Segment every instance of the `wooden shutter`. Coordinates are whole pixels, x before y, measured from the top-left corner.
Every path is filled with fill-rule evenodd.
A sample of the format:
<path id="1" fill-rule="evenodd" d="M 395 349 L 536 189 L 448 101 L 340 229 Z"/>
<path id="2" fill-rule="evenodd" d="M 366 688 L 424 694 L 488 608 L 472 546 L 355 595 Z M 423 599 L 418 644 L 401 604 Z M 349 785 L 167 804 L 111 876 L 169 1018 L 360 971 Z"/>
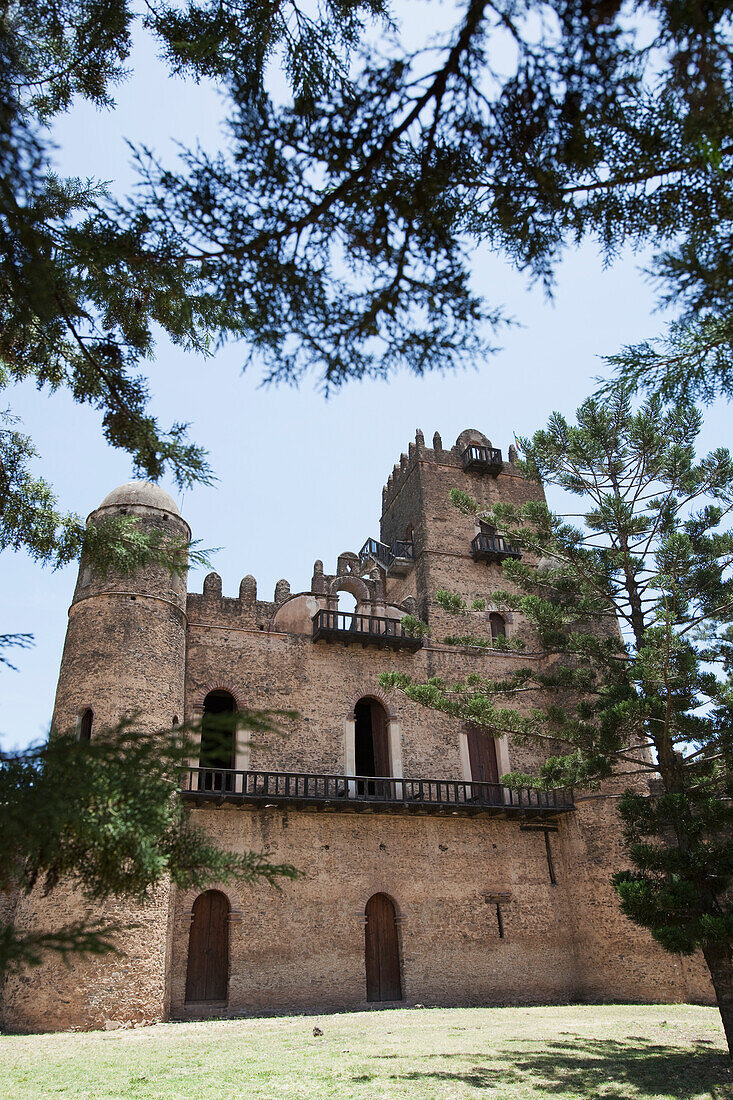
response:
<path id="1" fill-rule="evenodd" d="M 368 900 L 366 910 L 365 951 L 367 994 L 367 1001 L 397 1001 L 402 999 L 400 971 L 399 948 L 394 906 L 391 900 L 385 894 L 377 894 Z"/>
<path id="2" fill-rule="evenodd" d="M 472 781 L 499 784 L 499 773 L 495 740 L 489 733 L 478 727 L 470 726 L 466 729 Z"/>
<path id="3" fill-rule="evenodd" d="M 186 1001 L 227 1001 L 229 958 L 229 902 L 225 895 L 218 891 L 207 891 L 194 901 L 192 921 L 189 938 L 188 962 L 186 984 Z"/>
<path id="4" fill-rule="evenodd" d="M 506 636 L 506 622 L 502 615 L 498 613 L 491 613 L 490 618 L 490 626 L 492 638 L 493 639 Z"/>
<path id="5" fill-rule="evenodd" d="M 371 702 L 371 716 L 372 736 L 374 752 L 375 775 L 379 777 L 391 776 L 391 764 L 386 714 L 380 703 Z"/>

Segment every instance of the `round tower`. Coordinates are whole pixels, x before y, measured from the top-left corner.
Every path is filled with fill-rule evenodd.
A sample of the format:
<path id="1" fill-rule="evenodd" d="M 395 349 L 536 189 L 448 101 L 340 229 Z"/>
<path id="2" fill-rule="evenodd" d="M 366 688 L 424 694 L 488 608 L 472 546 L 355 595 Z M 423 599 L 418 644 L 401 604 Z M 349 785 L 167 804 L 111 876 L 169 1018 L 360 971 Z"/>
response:
<path id="1" fill-rule="evenodd" d="M 186 576 L 173 574 L 166 566 L 151 565 L 128 576 L 112 570 L 104 572 L 82 559 L 69 618 L 54 711 L 54 728 L 61 731 L 75 728 L 80 736 L 93 736 L 96 731 L 116 725 L 122 718 L 136 716 L 136 728 L 150 732 L 169 729 L 183 719 L 186 621 Z M 131 481 L 112 491 L 88 517 L 86 526 L 102 524 L 107 518 L 122 515 L 134 516 L 140 529 L 187 542 L 191 533 L 171 496 L 155 484 Z"/>
<path id="2" fill-rule="evenodd" d="M 186 623 L 186 577 L 152 565 L 128 577 L 112 570 L 105 573 L 82 560 L 69 620 L 56 697 L 54 728 L 60 731 L 75 729 L 79 738 L 93 738 L 125 717 L 136 716 L 135 728 L 147 732 L 164 731 L 183 719 Z M 168 1013 L 168 953 L 172 886 L 163 881 L 144 905 L 117 898 L 91 906 L 71 882 L 62 882 L 47 896 L 41 884 L 19 898 L 14 917 L 18 927 L 50 932 L 91 916 L 125 925 L 123 952 L 98 958 L 71 957 L 71 968 L 63 958 L 51 952 L 33 972 L 8 976 L 3 991 L 4 1026 L 23 1031 L 116 1026 L 125 1021 L 164 1020 Z M 170 496 L 152 483 L 130 482 L 112 491 L 86 521 L 90 526 L 116 515 L 134 515 L 143 531 L 157 531 L 188 543 L 190 531 Z"/>

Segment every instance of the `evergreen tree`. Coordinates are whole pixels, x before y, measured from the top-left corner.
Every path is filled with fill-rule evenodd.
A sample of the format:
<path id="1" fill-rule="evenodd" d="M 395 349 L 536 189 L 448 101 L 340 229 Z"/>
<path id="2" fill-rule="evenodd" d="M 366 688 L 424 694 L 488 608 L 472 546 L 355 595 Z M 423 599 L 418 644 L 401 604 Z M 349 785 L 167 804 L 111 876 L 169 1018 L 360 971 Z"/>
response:
<path id="1" fill-rule="evenodd" d="M 729 1046 L 733 1050 L 733 648 L 733 535 L 729 529 L 733 500 L 733 462 L 727 450 L 717 450 L 697 462 L 694 449 L 702 418 L 692 405 L 666 405 L 656 396 L 634 410 L 629 391 L 619 386 L 608 397 L 587 399 L 573 424 L 555 412 L 546 428 L 523 442 L 523 473 L 578 500 L 569 517 L 555 514 L 544 503 L 498 504 L 481 516 L 523 548 L 523 559 L 503 563 L 507 589 L 491 593 L 492 601 L 522 614 L 534 627 L 543 657 L 499 678 L 474 675 L 461 682 L 413 684 L 407 676 L 391 673 L 379 677 L 382 686 L 400 689 L 413 700 L 483 727 L 487 732 L 538 745 L 548 756 L 535 776 L 512 772 L 501 780 L 512 787 L 594 786 L 609 776 L 634 776 L 619 805 L 630 868 L 613 876 L 623 912 L 670 951 L 688 954 L 701 949 L 713 982 Z M 484 612 L 470 608 L 462 593 L 442 592 L 440 603 L 465 619 Z M 476 500 L 454 489 L 453 503 L 470 516 L 478 513 Z M 481 642 L 467 628 L 455 641 L 462 645 Z M 646 792 L 638 786 L 640 777 L 651 781 Z"/>
<path id="2" fill-rule="evenodd" d="M 616 0 L 458 0 L 453 27 L 428 43 L 403 32 L 385 0 L 317 0 L 303 8 L 294 0 L 191 0 L 185 5 L 149 0 L 138 17 L 130 0 L 5 0 L 0 15 L 0 385 L 25 378 L 101 409 L 106 440 L 128 451 L 142 474 L 156 480 L 166 468 L 181 486 L 208 475 L 204 453 L 186 440 L 184 425 L 162 426 L 149 414 L 141 363 L 153 355 L 155 326 L 181 348 L 207 355 L 226 339 L 241 339 L 264 364 L 267 377 L 295 381 L 310 369 L 328 390 L 349 378 L 386 374 L 400 364 L 418 373 L 475 359 L 485 347 L 486 327 L 501 320 L 495 304 L 482 301 L 470 285 L 469 256 L 475 242 L 485 242 L 548 286 L 564 245 L 593 235 L 610 259 L 625 242 L 659 248 L 655 271 L 672 301 L 680 302 L 716 350 L 704 359 L 702 378 L 729 389 L 730 231 L 733 94 L 730 6 L 655 0 L 629 10 Z M 56 175 L 47 127 L 79 97 L 109 108 L 115 85 L 125 78 L 135 20 L 152 36 L 173 78 L 212 79 L 226 96 L 228 128 L 219 154 L 184 149 L 178 162 L 163 165 L 147 149 L 136 149 L 139 186 L 125 196 L 96 181 Z M 672 376 L 700 384 L 700 347 L 678 356 Z M 289 89 L 272 93 L 272 67 L 281 68 Z M 648 378 L 649 365 L 639 352 L 628 369 Z M 20 523 L 10 538 L 36 545 Z M 30 494 L 27 504 L 55 522 Z M 59 542 L 66 538 L 63 517 L 56 517 Z"/>
<path id="3" fill-rule="evenodd" d="M 189 729 L 180 728 L 175 739 L 168 733 L 142 734 L 128 721 L 111 730 L 97 732 L 93 740 L 79 740 L 75 735 L 56 733 L 42 746 L 0 755 L 0 892 L 24 894 L 38 886 L 48 894 L 61 883 L 78 888 L 85 899 L 97 902 L 120 896 L 142 904 L 167 880 L 184 889 L 224 882 L 270 883 L 299 876 L 293 866 L 272 863 L 262 852 L 235 853 L 219 847 L 191 819 L 180 799 L 181 777 L 190 757 L 198 754 Z M 21 966 L 38 965 L 46 952 L 98 954 L 121 949 L 124 926 L 108 921 L 81 920 L 52 931 L 20 928 L 11 920 L 0 924 L 0 976 Z M 233 716 L 254 732 L 275 732 L 281 715 L 270 711 Z"/>

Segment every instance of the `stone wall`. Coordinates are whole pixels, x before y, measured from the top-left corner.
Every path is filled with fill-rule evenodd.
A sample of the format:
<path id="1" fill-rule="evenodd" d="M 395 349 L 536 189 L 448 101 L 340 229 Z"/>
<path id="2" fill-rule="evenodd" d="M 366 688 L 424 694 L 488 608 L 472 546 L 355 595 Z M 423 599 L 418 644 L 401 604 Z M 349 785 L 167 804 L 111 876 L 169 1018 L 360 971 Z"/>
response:
<path id="1" fill-rule="evenodd" d="M 134 905 L 128 899 L 91 904 L 69 885 L 61 884 L 47 897 L 40 886 L 20 901 L 14 921 L 19 929 L 40 932 L 56 931 L 79 920 L 92 923 L 99 921 L 119 926 L 118 953 L 85 958 L 76 956 L 66 960 L 57 953 L 49 953 L 43 965 L 25 970 L 7 978 L 3 992 L 2 1025 L 5 1030 L 27 1032 L 118 1027 L 128 1023 L 153 1023 L 169 1018 L 168 976 L 170 903 L 170 887 L 161 885 L 147 905 Z"/>
<path id="2" fill-rule="evenodd" d="M 500 566 L 473 562 L 469 549 L 477 526 L 450 505 L 450 489 L 466 489 L 485 507 L 499 500 L 542 499 L 542 489 L 523 480 L 511 460 L 496 475 L 464 473 L 460 456 L 467 441 L 489 442 L 470 429 L 449 449 L 437 435 L 428 449 L 420 431 L 385 486 L 380 539 L 389 545 L 413 531 L 414 565 L 402 576 L 371 574 L 361 581 L 355 554 L 341 554 L 335 575 L 316 562 L 310 592 L 291 594 L 287 580 L 278 581 L 272 601 L 258 599 L 256 580 L 246 575 L 236 596 L 223 596 L 220 577 L 209 574 L 200 593 L 185 593 L 184 583 L 154 569 L 134 579 L 92 576 L 83 564 L 71 612 L 56 704 L 56 726 L 72 727 L 85 707 L 94 707 L 95 731 L 137 711 L 144 729 L 169 730 L 174 717 L 197 721 L 210 690 L 229 690 L 238 706 L 296 711 L 297 718 L 283 719 L 281 736 L 238 739 L 236 766 L 241 769 L 354 775 L 354 705 L 365 696 L 380 701 L 387 713 L 392 776 L 471 780 L 463 723 L 379 690 L 377 676 L 386 669 L 407 672 L 418 682 L 438 675 L 449 681 L 477 672 L 490 678 L 545 660 L 527 623 L 492 602 L 492 592 L 506 585 Z M 620 787 L 609 783 L 545 830 L 499 816 L 332 812 L 206 805 L 191 812 L 219 843 L 240 851 L 252 849 L 301 868 L 305 877 L 282 886 L 224 887 L 231 904 L 229 998 L 217 1011 L 236 1012 L 365 1006 L 365 904 L 375 892 L 392 897 L 398 916 L 403 992 L 407 1002 L 452 1004 L 527 1003 L 576 999 L 711 1000 L 711 986 L 701 962 L 669 956 L 622 916 L 609 879 L 625 863 L 615 806 Z M 117 902 L 91 913 L 74 889 L 64 885 L 45 898 L 38 890 L 18 903 L 15 917 L 22 928 L 50 929 L 91 914 L 137 925 L 124 936 L 125 954 L 66 966 L 57 959 L 8 983 L 4 1001 L 5 1026 L 22 1030 L 101 1026 L 199 1013 L 184 1001 L 190 913 L 196 895 L 162 887 L 145 909 Z M 398 619 L 409 604 L 430 624 L 431 636 L 418 651 L 312 640 L 311 617 L 344 587 L 360 590 L 360 607 Z M 445 636 L 474 633 L 490 638 L 489 612 L 495 607 L 506 615 L 508 635 L 526 642 L 522 653 L 446 645 Z M 160 489 L 143 486 L 133 491 L 141 521 L 183 533 L 189 529 Z M 438 587 L 487 600 L 486 612 L 461 622 L 441 610 L 434 599 Z M 542 757 L 535 748 L 498 742 L 499 770 L 535 771 Z M 112 493 L 101 510 L 125 506 L 127 486 Z M 548 843 L 556 882 L 551 882 Z"/>
<path id="3" fill-rule="evenodd" d="M 293 861 L 305 875 L 277 891 L 269 887 L 222 888 L 231 901 L 229 998 L 225 1013 L 367 1007 L 364 963 L 365 905 L 374 893 L 385 893 L 394 901 L 398 918 L 403 996 L 408 1003 L 449 1004 L 541 1003 L 584 999 L 645 1001 L 685 999 L 687 993 L 678 962 L 655 945 L 645 933 L 623 921 L 604 890 L 599 894 L 594 915 L 579 903 L 589 884 L 578 861 L 580 824 L 565 818 L 551 838 L 557 884 L 550 883 L 543 831 L 522 831 L 518 822 L 480 816 L 471 818 L 218 809 L 195 810 L 195 816 L 221 843 L 234 848 L 264 851 L 275 861 Z M 184 1004 L 188 934 L 195 892 L 179 894 L 175 906 L 171 982 L 171 1011 L 174 1017 L 189 1017 L 202 1009 Z M 503 936 L 499 935 L 495 896 L 500 894 Z M 590 918 L 595 926 L 592 935 L 581 927 Z"/>

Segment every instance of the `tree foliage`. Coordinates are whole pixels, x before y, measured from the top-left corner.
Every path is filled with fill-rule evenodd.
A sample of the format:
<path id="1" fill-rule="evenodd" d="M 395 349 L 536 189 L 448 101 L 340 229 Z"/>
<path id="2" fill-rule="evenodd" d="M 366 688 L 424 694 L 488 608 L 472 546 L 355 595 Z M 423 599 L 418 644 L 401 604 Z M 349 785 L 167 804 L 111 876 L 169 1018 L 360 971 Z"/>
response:
<path id="1" fill-rule="evenodd" d="M 733 1040 L 733 687 L 733 533 L 733 460 L 722 448 L 697 461 L 694 448 L 702 417 L 691 405 L 667 405 L 656 396 L 634 410 L 628 389 L 617 388 L 608 398 L 585 401 L 572 424 L 555 412 L 545 430 L 524 441 L 523 473 L 566 494 L 569 515 L 554 514 L 544 502 L 497 504 L 481 517 L 523 547 L 524 558 L 503 563 L 507 589 L 491 593 L 493 601 L 521 614 L 534 628 L 538 645 L 532 660 L 499 677 L 476 674 L 453 684 L 437 679 L 415 685 L 405 676 L 386 674 L 380 683 L 400 689 L 411 699 L 519 741 L 538 745 L 546 758 L 534 776 L 516 772 L 502 778 L 510 787 L 596 786 L 608 776 L 629 776 L 629 786 L 619 803 L 630 869 L 615 874 L 614 883 L 625 915 L 645 927 L 668 950 L 688 954 L 701 948 L 711 973 L 729 1041 Z M 453 492 L 454 504 L 468 514 L 477 515 L 478 505 L 465 493 Z M 464 618 L 474 614 L 459 594 L 442 602 Z"/>
<path id="2" fill-rule="evenodd" d="M 654 268 L 666 294 L 715 348 L 702 367 L 678 347 L 684 377 L 692 390 L 719 376 L 729 389 L 730 237 L 731 7 L 656 0 L 640 5 L 572 0 L 460 0 L 444 33 L 416 43 L 383 0 L 280 0 L 276 3 L 151 0 L 139 16 L 129 0 L 15 0 L 0 9 L 0 359 L 3 384 L 26 377 L 51 390 L 62 387 L 102 412 L 106 440 L 129 451 L 141 473 L 156 480 L 166 468 L 181 486 L 208 474 L 204 454 L 186 439 L 185 424 L 164 428 L 147 410 L 148 389 L 140 368 L 153 354 L 156 328 L 181 348 L 207 355 L 226 338 L 243 339 L 271 378 L 295 381 L 310 370 L 327 390 L 350 378 L 387 373 L 399 365 L 420 373 L 474 359 L 486 343 L 486 326 L 500 320 L 497 303 L 482 301 L 470 283 L 470 251 L 482 241 L 549 286 L 563 247 L 590 234 L 611 258 L 627 241 L 660 249 Z M 215 81 L 227 98 L 227 134 L 218 153 L 183 148 L 178 161 L 163 164 L 150 150 L 136 148 L 138 187 L 122 195 L 98 181 L 58 176 L 46 127 L 80 98 L 110 108 L 115 86 L 125 78 L 136 20 L 152 36 L 172 77 Z M 644 378 L 673 375 L 640 354 L 629 369 Z"/>
<path id="3" fill-rule="evenodd" d="M 42 746 L 0 755 L 0 892 L 54 891 L 60 883 L 78 889 L 86 901 L 102 902 L 113 896 L 144 904 L 161 884 L 169 880 L 183 889 L 233 881 L 274 884 L 299 875 L 293 866 L 273 864 L 264 853 L 228 851 L 218 846 L 192 821 L 179 797 L 182 774 L 189 757 L 198 754 L 183 726 L 175 740 L 168 734 L 142 734 L 129 721 L 110 731 L 99 731 L 93 740 L 79 740 L 72 734 L 55 734 Z M 110 921 L 84 920 L 53 930 L 24 929 L 11 921 L 0 927 L 0 974 L 24 965 L 36 965 L 47 951 L 97 954 L 119 949 L 120 925 Z M 280 714 L 259 712 L 237 715 L 237 720 L 256 730 L 273 732 Z"/>
<path id="4" fill-rule="evenodd" d="M 185 424 L 162 425 L 150 414 L 143 366 L 153 355 L 157 329 L 182 349 L 207 356 L 226 339 L 243 340 L 271 379 L 295 382 L 310 370 L 327 391 L 350 378 L 389 374 L 399 364 L 419 374 L 474 359 L 502 314 L 471 286 L 469 252 L 484 242 L 550 288 L 563 247 L 590 235 L 611 259 L 626 242 L 659 249 L 652 271 L 681 316 L 666 345 L 627 350 L 616 364 L 626 376 L 674 388 L 682 377 L 689 393 L 730 392 L 731 182 L 731 7 L 661 0 L 631 7 L 614 0 L 459 0 L 452 28 L 428 43 L 410 44 L 382 0 L 316 0 L 305 9 L 294 0 L 190 0 L 185 6 L 150 0 L 139 18 L 128 0 L 14 0 L 0 9 L 0 386 L 27 379 L 100 410 L 106 441 L 129 452 L 139 473 L 157 480 L 166 470 L 181 487 L 211 477 L 204 453 L 187 439 Z M 691 700 L 714 686 L 703 678 L 699 643 L 678 627 L 678 604 L 642 603 L 650 593 L 681 594 L 677 574 L 705 577 L 704 554 L 717 553 L 716 502 L 707 518 L 685 518 L 676 544 L 663 517 L 682 515 L 666 502 L 652 531 L 668 540 L 649 587 L 630 608 L 635 660 L 611 638 L 570 628 L 566 616 L 611 615 L 616 601 L 638 595 L 633 550 L 599 550 L 539 512 L 494 518 L 562 551 L 545 583 L 524 597 L 544 642 L 606 671 L 619 696 L 603 713 L 578 715 L 576 764 L 558 757 L 554 778 L 592 778 L 603 771 L 596 733 L 607 748 L 627 725 L 655 734 L 644 667 L 658 671 L 658 637 L 669 639 L 668 673 L 681 677 L 676 714 L 697 715 Z M 124 195 L 96 180 L 60 177 L 55 171 L 47 127 L 79 97 L 105 108 L 126 71 L 136 17 L 153 37 L 173 76 L 214 80 L 227 97 L 227 137 L 218 154 L 191 147 L 170 165 L 142 147 L 135 150 L 139 186 Z M 183 561 L 183 546 L 153 544 L 123 520 L 95 546 L 76 517 L 59 512 L 49 483 L 30 474 L 31 443 L 6 420 L 0 433 L 0 547 L 27 548 L 39 561 L 60 564 L 79 553 L 131 571 L 146 560 Z M 551 446 L 567 429 L 559 420 L 532 453 L 544 475 L 571 477 Z M 607 490 L 593 520 L 600 534 L 625 521 L 623 491 Z M 680 442 L 681 469 L 657 469 L 659 480 L 680 477 L 680 509 L 692 490 Z M 716 496 L 725 470 L 712 465 L 708 490 Z M 288 92 L 275 94 L 270 74 L 280 67 Z M 713 750 L 701 752 L 694 767 L 703 771 Z M 518 564 L 511 579 L 533 584 Z M 554 736 L 565 720 L 549 718 Z"/>

